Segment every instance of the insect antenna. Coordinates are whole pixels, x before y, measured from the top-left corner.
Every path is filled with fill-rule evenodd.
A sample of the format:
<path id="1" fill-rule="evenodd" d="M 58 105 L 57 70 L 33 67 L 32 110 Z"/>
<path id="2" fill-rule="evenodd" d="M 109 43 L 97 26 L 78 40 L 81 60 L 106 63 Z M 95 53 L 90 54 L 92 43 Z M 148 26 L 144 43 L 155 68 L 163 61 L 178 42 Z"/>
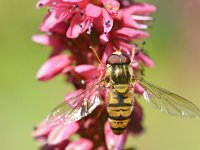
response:
<path id="1" fill-rule="evenodd" d="M 131 51 L 132 51 L 130 59 L 131 59 L 131 63 L 133 63 L 133 59 L 135 55 L 136 50 L 136 46 L 134 46 Z"/>
<path id="2" fill-rule="evenodd" d="M 121 52 L 122 48 L 120 47 L 118 50 L 117 48 L 113 46 L 113 49 L 116 51 Z"/>
<path id="3" fill-rule="evenodd" d="M 92 50 L 100 64 L 102 64 L 102 63 L 97 53 L 96 49 L 92 46 L 88 47 L 91 49 L 92 49 Z"/>
<path id="4" fill-rule="evenodd" d="M 92 49 L 92 50 L 100 64 L 101 67 L 104 66 L 97 53 L 96 49 L 92 46 L 88 47 L 91 49 Z M 100 71 L 100 76 L 98 80 L 100 82 L 102 79 L 104 72 L 103 74 L 103 70 Z"/>

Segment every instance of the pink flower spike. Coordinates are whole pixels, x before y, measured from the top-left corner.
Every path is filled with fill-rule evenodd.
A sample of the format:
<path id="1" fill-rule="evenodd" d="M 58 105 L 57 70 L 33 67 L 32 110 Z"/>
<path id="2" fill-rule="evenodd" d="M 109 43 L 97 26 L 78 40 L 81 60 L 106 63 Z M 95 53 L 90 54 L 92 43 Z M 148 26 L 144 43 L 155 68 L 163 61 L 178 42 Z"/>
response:
<path id="1" fill-rule="evenodd" d="M 70 142 L 65 149 L 66 150 L 85 150 L 83 149 L 87 150 L 91 150 L 93 148 L 93 144 L 92 141 L 89 140 L 85 138 L 80 138 L 82 139 L 79 139 L 75 141 Z"/>
<path id="2" fill-rule="evenodd" d="M 65 125 L 60 125 L 54 128 L 48 137 L 47 142 L 50 145 L 57 145 L 70 138 L 70 136 L 77 132 L 79 130 L 79 126 L 78 123 L 74 122 L 76 123 L 73 123 Z"/>
<path id="3" fill-rule="evenodd" d="M 52 78 L 59 73 L 66 67 L 70 65 L 71 65 L 71 64 L 73 60 L 73 58 L 66 55 L 59 55 L 55 56 L 47 60 L 42 66 L 37 74 L 37 79 L 43 81 L 44 81 L 48 80 Z"/>
<path id="4" fill-rule="evenodd" d="M 89 79 L 94 77 L 92 76 L 97 76 L 98 78 L 99 74 L 99 73 L 96 67 L 97 66 L 90 65 L 84 64 L 86 65 L 80 65 L 76 67 L 75 66 L 75 71 L 85 78 L 85 79 Z"/>
<path id="5" fill-rule="evenodd" d="M 130 121 L 123 133 L 112 130 L 107 110 L 100 102 L 106 102 L 109 94 L 105 87 L 110 87 L 110 83 L 102 82 L 98 85 L 99 78 L 106 79 L 109 65 L 105 65 L 109 56 L 119 49 L 124 54 L 131 58 L 130 70 L 135 75 L 140 74 L 143 78 L 143 68 L 154 66 L 153 62 L 135 43 L 149 37 L 149 33 L 145 30 L 149 27 L 147 23 L 153 19 L 149 14 L 155 11 L 155 7 L 145 3 L 139 3 L 134 0 L 38 0 L 37 8 L 45 7 L 47 11 L 44 19 L 40 26 L 40 31 L 45 33 L 42 35 L 35 35 L 31 38 L 36 43 L 50 47 L 52 49 L 48 58 L 43 64 L 37 74 L 37 80 L 46 81 L 60 74 L 66 78 L 65 82 L 73 85 L 75 89 L 72 92 L 65 95 L 63 102 L 50 112 L 45 122 L 39 125 L 34 129 L 33 136 L 41 144 L 39 149 L 48 150 L 94 150 L 123 150 L 129 133 L 136 134 L 143 132 L 142 120 L 143 122 L 143 114 L 142 109 L 137 102 L 137 96 L 134 97 L 134 108 L 130 117 Z M 139 84 L 129 85 L 133 88 L 136 95 L 142 94 L 145 90 Z M 96 53 L 93 53 L 89 46 L 95 47 Z M 102 63 L 97 63 L 96 52 L 99 58 Z M 126 63 L 126 60 L 121 61 Z"/>
<path id="6" fill-rule="evenodd" d="M 101 8 L 96 6 L 92 4 L 88 4 L 86 7 L 86 15 L 92 17 L 92 18 L 96 18 L 100 16 L 101 12 Z"/>
<path id="7" fill-rule="evenodd" d="M 128 135 L 126 131 L 123 134 L 119 135 L 115 135 L 112 131 L 112 130 L 108 121 L 107 121 L 104 127 L 104 131 L 107 147 L 108 149 L 113 150 L 121 150 L 123 149 Z"/>
<path id="8" fill-rule="evenodd" d="M 147 67 L 152 68 L 156 65 L 154 63 L 148 56 L 144 55 L 146 54 L 140 53 L 138 54 L 138 58 L 142 60 Z"/>
<path id="9" fill-rule="evenodd" d="M 120 7 L 120 5 L 118 1 L 116 0 L 101 0 L 101 1 L 103 4 L 106 10 L 112 15 L 117 15 L 118 11 Z"/>

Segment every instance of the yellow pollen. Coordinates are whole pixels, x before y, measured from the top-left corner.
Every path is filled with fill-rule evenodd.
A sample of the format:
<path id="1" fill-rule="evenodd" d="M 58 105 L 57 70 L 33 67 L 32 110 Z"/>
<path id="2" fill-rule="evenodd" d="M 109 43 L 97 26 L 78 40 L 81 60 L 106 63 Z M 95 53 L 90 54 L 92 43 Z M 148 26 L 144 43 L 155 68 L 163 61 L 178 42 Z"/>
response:
<path id="1" fill-rule="evenodd" d="M 113 9 L 117 12 L 119 9 L 119 7 L 115 6 Z"/>
<path id="2" fill-rule="evenodd" d="M 106 10 L 110 10 L 111 9 L 111 5 L 109 4 L 105 4 L 104 6 Z"/>

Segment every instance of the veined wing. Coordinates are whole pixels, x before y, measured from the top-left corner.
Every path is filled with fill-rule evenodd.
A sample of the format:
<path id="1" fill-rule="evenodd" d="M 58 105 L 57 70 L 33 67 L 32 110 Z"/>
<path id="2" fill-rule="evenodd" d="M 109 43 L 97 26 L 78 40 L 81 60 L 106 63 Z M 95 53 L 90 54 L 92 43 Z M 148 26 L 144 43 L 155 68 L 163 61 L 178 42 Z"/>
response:
<path id="1" fill-rule="evenodd" d="M 91 113 L 101 102 L 101 94 L 100 94 L 102 87 L 102 85 L 101 85 L 104 80 L 102 80 L 97 83 L 91 85 L 83 91 L 78 94 L 77 95 L 70 98 L 61 103 L 52 110 L 48 116 L 47 119 L 48 124 L 51 125 L 68 124 L 75 121 L 79 120 L 84 117 Z"/>
<path id="2" fill-rule="evenodd" d="M 161 111 L 172 115 L 178 116 L 189 117 L 193 117 L 200 116 L 200 110 L 196 105 L 184 98 L 180 96 L 162 88 L 146 81 L 142 79 L 138 79 L 140 80 L 136 80 L 145 90 L 144 94 L 143 95 L 145 100 Z"/>

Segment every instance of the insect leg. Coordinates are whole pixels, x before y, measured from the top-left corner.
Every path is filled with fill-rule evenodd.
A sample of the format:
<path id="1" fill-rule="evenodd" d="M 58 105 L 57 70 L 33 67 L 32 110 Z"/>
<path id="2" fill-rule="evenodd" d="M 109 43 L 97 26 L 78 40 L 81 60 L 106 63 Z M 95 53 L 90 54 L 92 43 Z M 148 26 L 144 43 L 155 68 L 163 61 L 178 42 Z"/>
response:
<path id="1" fill-rule="evenodd" d="M 88 47 L 91 49 L 92 49 L 92 50 L 100 64 L 102 65 L 102 63 L 97 53 L 97 52 L 93 46 Z"/>

